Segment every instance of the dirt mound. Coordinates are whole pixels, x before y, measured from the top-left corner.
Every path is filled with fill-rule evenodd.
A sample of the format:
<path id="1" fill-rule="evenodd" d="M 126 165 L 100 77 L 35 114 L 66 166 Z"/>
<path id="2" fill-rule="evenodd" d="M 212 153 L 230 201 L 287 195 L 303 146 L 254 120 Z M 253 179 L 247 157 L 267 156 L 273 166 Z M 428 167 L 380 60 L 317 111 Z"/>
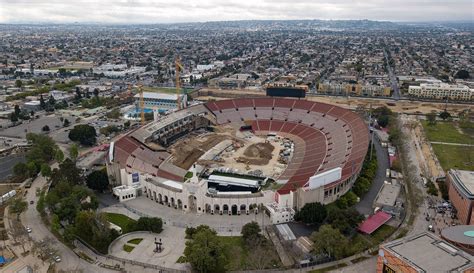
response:
<path id="1" fill-rule="evenodd" d="M 243 152 L 244 157 L 239 157 L 237 160 L 240 162 L 247 163 L 255 165 L 266 165 L 270 161 L 272 157 L 272 153 L 274 149 L 274 146 L 269 143 L 255 143 L 246 148 L 247 149 Z"/>

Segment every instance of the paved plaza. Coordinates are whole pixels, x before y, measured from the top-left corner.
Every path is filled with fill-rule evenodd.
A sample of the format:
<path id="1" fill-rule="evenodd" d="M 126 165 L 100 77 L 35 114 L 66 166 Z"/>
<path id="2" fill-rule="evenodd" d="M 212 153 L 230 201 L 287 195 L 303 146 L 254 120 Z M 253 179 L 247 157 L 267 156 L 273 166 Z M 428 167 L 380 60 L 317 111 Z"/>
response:
<path id="1" fill-rule="evenodd" d="M 187 226 L 197 226 L 202 224 L 210 226 L 222 235 L 239 235 L 243 225 L 252 221 L 256 221 L 260 226 L 265 226 L 270 224 L 270 219 L 266 214 L 262 213 L 246 215 L 222 215 L 198 214 L 191 212 L 186 212 L 159 204 L 143 196 L 126 202 L 113 205 L 102 209 L 102 211 L 106 212 L 121 213 L 133 219 L 137 219 L 141 216 L 159 217 L 163 219 L 165 225 L 168 226 L 179 227 L 183 228 Z"/>
<path id="2" fill-rule="evenodd" d="M 185 246 L 185 228 L 166 228 L 159 234 L 148 232 L 135 232 L 129 233 L 115 240 L 109 247 L 109 254 L 121 258 L 151 264 L 155 264 L 160 266 L 182 270 L 190 270 L 189 265 L 187 264 L 177 263 L 178 258 L 183 255 L 183 253 Z M 157 240 L 161 239 L 162 245 L 162 252 L 158 253 L 154 251 L 156 247 L 155 244 L 155 237 Z M 124 244 L 134 247 L 132 251 L 128 252 L 123 249 Z M 143 240 L 137 244 L 128 243 L 130 240 L 142 238 Z"/>

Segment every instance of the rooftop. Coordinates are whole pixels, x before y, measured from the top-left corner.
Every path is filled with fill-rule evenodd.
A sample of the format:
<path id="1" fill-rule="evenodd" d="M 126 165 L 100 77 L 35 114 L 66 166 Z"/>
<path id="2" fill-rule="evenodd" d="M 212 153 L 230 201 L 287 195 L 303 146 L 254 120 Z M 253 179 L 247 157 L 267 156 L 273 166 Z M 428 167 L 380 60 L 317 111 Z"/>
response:
<path id="1" fill-rule="evenodd" d="M 177 100 L 177 97 L 179 97 L 175 94 L 171 94 L 152 92 L 143 92 L 143 97 L 146 99 L 154 99 L 173 100 Z M 133 97 L 137 98 L 140 98 L 140 94 L 137 94 Z"/>
<path id="2" fill-rule="evenodd" d="M 453 242 L 456 242 L 462 244 L 470 245 L 474 246 L 474 226 L 470 225 L 459 225 L 443 229 L 441 232 L 442 237 Z"/>
<path id="3" fill-rule="evenodd" d="M 382 247 L 419 270 L 425 272 L 442 272 L 461 271 L 464 269 L 474 266 L 473 262 L 474 257 L 462 251 L 458 248 L 442 240 L 434 234 L 424 232 L 421 234 L 407 237 L 384 244 Z"/>
<path id="4" fill-rule="evenodd" d="M 468 196 L 470 196 L 474 197 L 474 171 L 470 171 L 462 170 L 451 169 L 448 173 L 452 176 L 459 186 L 461 186 Z"/>
<path id="5" fill-rule="evenodd" d="M 391 215 L 387 213 L 382 211 L 379 211 L 373 215 L 370 216 L 364 221 L 360 224 L 358 229 L 362 232 L 367 234 L 371 234 L 372 233 L 392 218 L 392 216 Z"/>

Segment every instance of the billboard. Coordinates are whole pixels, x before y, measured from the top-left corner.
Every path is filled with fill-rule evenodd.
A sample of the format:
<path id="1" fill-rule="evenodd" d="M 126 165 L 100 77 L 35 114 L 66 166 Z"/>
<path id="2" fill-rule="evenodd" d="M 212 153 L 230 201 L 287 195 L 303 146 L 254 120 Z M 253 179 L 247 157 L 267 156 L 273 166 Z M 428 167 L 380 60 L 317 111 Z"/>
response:
<path id="1" fill-rule="evenodd" d="M 267 87 L 266 90 L 266 95 L 268 96 L 281 97 L 289 97 L 304 98 L 306 94 L 306 92 L 303 88 L 291 87 Z"/>
<path id="2" fill-rule="evenodd" d="M 136 183 L 139 182 L 139 174 L 137 173 L 132 173 L 132 183 Z"/>
<path id="3" fill-rule="evenodd" d="M 342 175 L 342 168 L 338 167 L 327 171 L 313 176 L 309 179 L 308 183 L 305 188 L 312 189 L 318 188 L 325 185 L 329 184 L 338 180 L 341 179 Z"/>

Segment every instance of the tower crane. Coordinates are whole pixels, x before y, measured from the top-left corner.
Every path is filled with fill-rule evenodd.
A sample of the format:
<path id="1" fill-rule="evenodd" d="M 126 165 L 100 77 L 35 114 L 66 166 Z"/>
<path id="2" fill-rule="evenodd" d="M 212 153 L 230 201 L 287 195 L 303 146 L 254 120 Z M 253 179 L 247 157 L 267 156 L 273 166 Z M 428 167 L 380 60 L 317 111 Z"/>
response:
<path id="1" fill-rule="evenodd" d="M 181 94 L 180 71 L 183 70 L 183 67 L 180 61 L 180 57 L 178 56 L 175 60 L 175 69 L 176 85 L 177 103 L 177 110 L 181 110 L 181 98 L 180 96 Z"/>

